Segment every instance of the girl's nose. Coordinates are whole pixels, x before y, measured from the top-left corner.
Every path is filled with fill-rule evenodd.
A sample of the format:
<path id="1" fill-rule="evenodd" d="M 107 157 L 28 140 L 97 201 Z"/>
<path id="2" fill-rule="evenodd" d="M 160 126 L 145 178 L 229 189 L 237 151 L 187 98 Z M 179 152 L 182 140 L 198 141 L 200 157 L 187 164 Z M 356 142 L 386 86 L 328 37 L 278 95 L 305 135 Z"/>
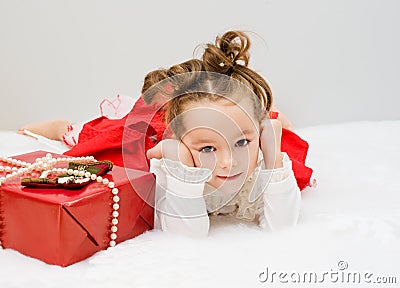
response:
<path id="1" fill-rule="evenodd" d="M 237 165 L 237 161 L 233 158 L 232 151 L 229 150 L 227 151 L 222 152 L 219 158 L 219 163 L 220 167 L 226 169 L 226 168 L 230 168 Z"/>

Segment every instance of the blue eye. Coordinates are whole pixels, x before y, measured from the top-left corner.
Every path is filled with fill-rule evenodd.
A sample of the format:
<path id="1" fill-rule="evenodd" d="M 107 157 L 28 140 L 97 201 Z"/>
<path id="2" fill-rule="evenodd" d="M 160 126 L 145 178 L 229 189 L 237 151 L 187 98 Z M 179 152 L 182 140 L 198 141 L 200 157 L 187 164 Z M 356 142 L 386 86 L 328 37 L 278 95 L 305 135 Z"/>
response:
<path id="1" fill-rule="evenodd" d="M 207 153 L 215 151 L 215 148 L 211 146 L 205 146 L 207 147 L 203 147 L 200 151 L 200 152 L 204 152 Z"/>
<path id="2" fill-rule="evenodd" d="M 240 140 L 237 142 L 236 142 L 235 146 L 237 147 L 241 147 L 245 146 L 250 142 L 246 139 L 242 139 Z"/>

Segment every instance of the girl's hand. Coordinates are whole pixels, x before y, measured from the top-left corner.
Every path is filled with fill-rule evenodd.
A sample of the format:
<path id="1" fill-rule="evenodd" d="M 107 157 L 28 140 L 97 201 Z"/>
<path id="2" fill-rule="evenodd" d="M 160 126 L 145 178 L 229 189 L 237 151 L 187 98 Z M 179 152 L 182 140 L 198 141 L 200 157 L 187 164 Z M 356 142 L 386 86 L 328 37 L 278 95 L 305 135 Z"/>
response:
<path id="1" fill-rule="evenodd" d="M 276 106 L 272 105 L 270 111 L 278 112 L 278 116 L 276 119 L 280 121 L 282 125 L 282 127 L 288 130 L 293 131 L 294 129 L 292 122 L 288 119 L 286 115 L 279 110 Z"/>
<path id="2" fill-rule="evenodd" d="M 282 124 L 279 120 L 275 119 L 269 119 L 265 118 L 267 119 L 263 119 L 260 125 L 261 134 L 260 135 L 260 145 L 264 158 L 265 165 L 266 169 L 271 169 L 284 167 L 283 166 L 281 148 Z"/>
<path id="3" fill-rule="evenodd" d="M 280 113 L 279 114 L 277 118 L 281 123 L 283 128 L 287 129 L 291 131 L 293 131 L 293 125 L 290 120 L 286 117 L 286 115 L 279 111 L 276 111 Z"/>
<path id="4" fill-rule="evenodd" d="M 165 158 L 172 160 L 179 161 L 183 164 L 190 167 L 194 167 L 194 163 L 192 155 L 190 151 L 186 145 L 182 142 L 178 140 L 174 139 L 166 139 L 161 141 L 155 146 L 147 151 L 147 158 L 149 159 L 154 158 L 158 159 Z"/>

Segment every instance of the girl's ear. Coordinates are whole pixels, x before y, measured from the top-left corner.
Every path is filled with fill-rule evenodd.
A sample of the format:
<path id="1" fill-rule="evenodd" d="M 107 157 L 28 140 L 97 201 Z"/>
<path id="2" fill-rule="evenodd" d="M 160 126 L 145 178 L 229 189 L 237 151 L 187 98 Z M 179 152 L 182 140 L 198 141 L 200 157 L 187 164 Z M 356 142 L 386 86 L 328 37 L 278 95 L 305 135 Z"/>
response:
<path id="1" fill-rule="evenodd" d="M 265 119 L 268 119 L 268 113 L 264 110 L 263 109 L 260 113 L 259 128 L 259 132 L 261 135 L 263 122 Z"/>
<path id="2" fill-rule="evenodd" d="M 161 88 L 159 88 L 159 92 L 155 93 L 152 98 L 151 101 L 151 103 L 156 103 L 162 105 L 166 104 L 171 98 L 174 94 L 175 90 L 173 85 L 171 83 L 167 83 Z"/>
<path id="3" fill-rule="evenodd" d="M 266 114 L 265 110 L 261 110 L 259 120 L 260 118 L 260 125 L 261 123 L 266 116 Z"/>
<path id="4" fill-rule="evenodd" d="M 163 88 L 165 89 L 163 89 L 167 94 L 172 95 L 174 93 L 175 89 L 173 85 L 171 85 L 173 84 L 169 82 L 165 84 Z"/>
<path id="5" fill-rule="evenodd" d="M 160 92 L 156 93 L 153 97 L 151 101 L 151 103 L 156 103 L 160 105 L 161 106 L 167 103 L 169 99 L 164 93 Z"/>

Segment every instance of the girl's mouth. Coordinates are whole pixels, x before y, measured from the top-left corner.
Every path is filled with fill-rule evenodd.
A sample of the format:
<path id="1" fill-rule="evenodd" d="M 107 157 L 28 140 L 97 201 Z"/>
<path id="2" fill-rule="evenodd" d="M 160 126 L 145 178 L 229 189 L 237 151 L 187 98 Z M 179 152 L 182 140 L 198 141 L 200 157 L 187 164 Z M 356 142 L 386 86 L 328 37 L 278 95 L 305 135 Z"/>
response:
<path id="1" fill-rule="evenodd" d="M 224 181 L 230 181 L 235 180 L 240 177 L 242 173 L 239 173 L 239 174 L 228 176 L 230 175 L 226 176 L 221 176 L 219 175 L 216 177 Z"/>

